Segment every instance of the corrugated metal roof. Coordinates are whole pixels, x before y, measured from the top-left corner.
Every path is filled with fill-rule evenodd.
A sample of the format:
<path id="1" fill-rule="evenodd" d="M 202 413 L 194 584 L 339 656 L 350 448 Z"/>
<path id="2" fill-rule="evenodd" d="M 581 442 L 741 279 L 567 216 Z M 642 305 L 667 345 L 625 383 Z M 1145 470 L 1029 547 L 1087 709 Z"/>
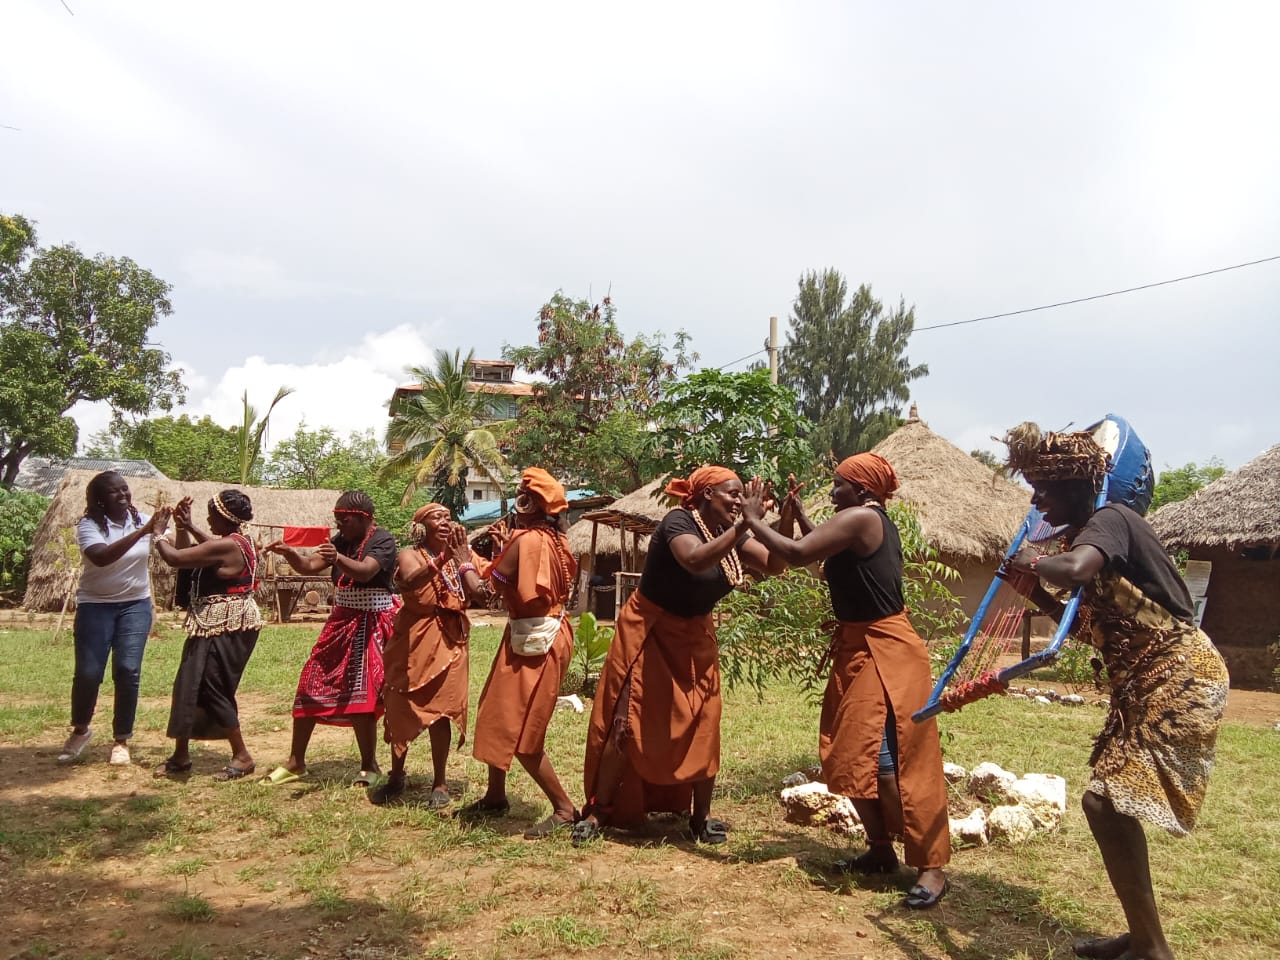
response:
<path id="1" fill-rule="evenodd" d="M 37 493 L 46 496 L 52 496 L 64 475 L 70 470 L 83 470 L 96 472 L 115 471 L 126 477 L 145 477 L 166 480 L 170 479 L 146 459 L 118 459 L 72 458 L 61 460 L 39 457 L 27 457 L 21 465 L 14 483 L 15 488 Z"/>

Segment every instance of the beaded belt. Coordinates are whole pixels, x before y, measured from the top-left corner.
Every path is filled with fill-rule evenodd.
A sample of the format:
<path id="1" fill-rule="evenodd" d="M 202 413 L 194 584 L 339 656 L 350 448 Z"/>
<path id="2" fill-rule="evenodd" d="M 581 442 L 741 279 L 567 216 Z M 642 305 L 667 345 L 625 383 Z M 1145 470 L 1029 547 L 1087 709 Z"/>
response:
<path id="1" fill-rule="evenodd" d="M 393 609 L 395 602 L 393 595 L 384 589 L 356 587 L 350 588 L 335 588 L 334 605 L 340 606 L 363 612 L 380 612 Z"/>

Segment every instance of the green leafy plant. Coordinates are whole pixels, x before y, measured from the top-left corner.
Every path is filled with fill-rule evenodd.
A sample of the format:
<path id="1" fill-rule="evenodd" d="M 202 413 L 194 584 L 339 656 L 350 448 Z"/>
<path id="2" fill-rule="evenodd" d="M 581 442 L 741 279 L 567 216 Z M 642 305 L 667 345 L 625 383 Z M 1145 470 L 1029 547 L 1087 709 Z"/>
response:
<path id="1" fill-rule="evenodd" d="M 49 498 L 30 492 L 0 488 L 0 594 L 18 601 L 25 590 L 35 531 L 48 506 Z"/>
<path id="2" fill-rule="evenodd" d="M 561 690 L 561 694 L 580 693 L 590 696 L 594 694 L 594 685 L 599 676 L 615 633 L 614 627 L 600 627 L 596 615 L 585 611 L 580 617 L 576 626 L 575 637 L 574 659 Z"/>

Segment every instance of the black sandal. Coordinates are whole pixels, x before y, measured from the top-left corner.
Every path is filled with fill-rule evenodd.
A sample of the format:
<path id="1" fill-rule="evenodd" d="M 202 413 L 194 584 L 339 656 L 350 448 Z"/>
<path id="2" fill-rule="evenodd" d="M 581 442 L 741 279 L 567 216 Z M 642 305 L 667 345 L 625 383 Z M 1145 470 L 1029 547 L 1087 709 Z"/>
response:
<path id="1" fill-rule="evenodd" d="M 949 879 L 944 879 L 944 883 L 941 889 L 935 894 L 922 885 L 917 884 L 912 887 L 903 901 L 903 906 L 909 909 L 919 910 L 930 909 L 934 907 L 939 903 L 949 890 Z"/>
<path id="2" fill-rule="evenodd" d="M 603 827 L 594 820 L 584 818 L 573 825 L 571 833 L 571 844 L 575 847 L 584 846 L 603 835 Z"/>
<path id="3" fill-rule="evenodd" d="M 501 803 L 493 803 L 482 798 L 466 805 L 457 811 L 457 817 L 464 819 L 498 818 L 506 815 L 510 809 L 510 802 L 504 799 Z"/>
<path id="4" fill-rule="evenodd" d="M 367 796 L 372 805 L 387 805 L 397 801 L 406 790 L 407 783 L 405 778 L 389 778 L 367 791 Z"/>
<path id="5" fill-rule="evenodd" d="M 1116 960 L 1124 956 L 1130 945 L 1131 935 L 1127 932 L 1116 936 L 1093 938 L 1076 941 L 1072 947 L 1074 954 L 1086 960 Z"/>
<path id="6" fill-rule="evenodd" d="M 857 873 L 866 875 L 873 874 L 893 874 L 899 869 L 899 862 L 892 846 L 876 844 L 871 846 L 861 854 L 855 857 L 839 860 L 832 865 L 836 872 L 843 874 Z"/>
<path id="7" fill-rule="evenodd" d="M 446 789 L 437 789 L 431 791 L 426 805 L 428 809 L 439 810 L 449 806 L 452 802 L 452 798 Z"/>
<path id="8" fill-rule="evenodd" d="M 228 782 L 241 779 L 254 773 L 257 766 L 251 764 L 248 768 L 243 768 L 228 764 L 219 773 L 215 774 L 213 778 L 215 782 Z"/>
<path id="9" fill-rule="evenodd" d="M 710 817 L 699 825 L 691 817 L 690 822 L 690 832 L 695 842 L 710 845 L 719 845 L 727 842 L 728 825 L 723 821 Z"/>

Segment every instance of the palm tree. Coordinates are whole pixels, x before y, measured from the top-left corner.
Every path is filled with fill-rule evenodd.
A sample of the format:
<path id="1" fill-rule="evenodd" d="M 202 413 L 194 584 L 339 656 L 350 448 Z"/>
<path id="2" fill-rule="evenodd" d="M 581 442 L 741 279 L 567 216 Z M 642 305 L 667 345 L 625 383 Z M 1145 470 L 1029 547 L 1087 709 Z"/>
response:
<path id="1" fill-rule="evenodd" d="M 247 389 L 242 393 L 243 417 L 242 425 L 233 429 L 236 434 L 238 448 L 240 469 L 240 484 L 248 484 L 261 453 L 271 413 L 279 402 L 294 392 L 294 388 L 281 385 L 261 421 L 257 419 L 257 410 L 249 403 Z"/>
<path id="2" fill-rule="evenodd" d="M 407 368 L 422 386 L 416 396 L 398 402 L 386 433 L 387 447 L 395 451 L 379 472 L 380 479 L 407 479 L 402 503 L 407 505 L 417 490 L 425 485 L 435 489 L 439 499 L 456 512 L 466 507 L 465 478 L 471 470 L 503 489 L 511 470 L 498 444 L 512 421 L 492 421 L 498 398 L 490 392 L 468 390 L 468 371 L 475 352 L 470 350 L 464 361 L 456 349 L 452 354 L 438 349 L 433 370 L 418 366 Z"/>

